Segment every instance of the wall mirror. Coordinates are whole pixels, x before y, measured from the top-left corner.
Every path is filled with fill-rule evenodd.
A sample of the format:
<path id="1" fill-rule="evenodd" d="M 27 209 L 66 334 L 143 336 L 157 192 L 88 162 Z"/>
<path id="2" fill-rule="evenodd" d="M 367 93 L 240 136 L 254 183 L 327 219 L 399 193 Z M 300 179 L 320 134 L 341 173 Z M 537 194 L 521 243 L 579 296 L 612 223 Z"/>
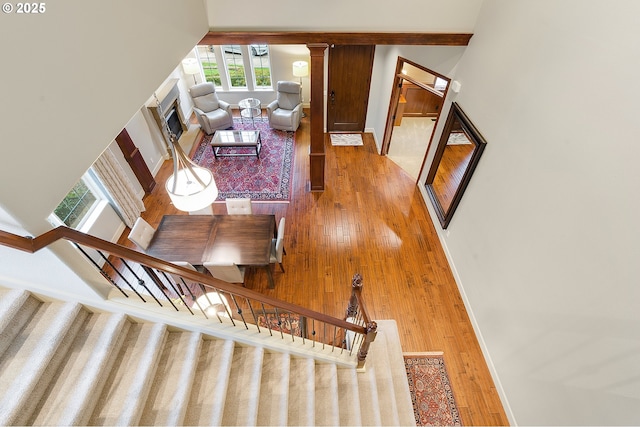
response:
<path id="1" fill-rule="evenodd" d="M 460 201 L 480 158 L 486 144 L 484 139 L 457 103 L 453 102 L 440 138 L 433 161 L 425 182 L 426 189 L 443 228 L 446 229 Z"/>

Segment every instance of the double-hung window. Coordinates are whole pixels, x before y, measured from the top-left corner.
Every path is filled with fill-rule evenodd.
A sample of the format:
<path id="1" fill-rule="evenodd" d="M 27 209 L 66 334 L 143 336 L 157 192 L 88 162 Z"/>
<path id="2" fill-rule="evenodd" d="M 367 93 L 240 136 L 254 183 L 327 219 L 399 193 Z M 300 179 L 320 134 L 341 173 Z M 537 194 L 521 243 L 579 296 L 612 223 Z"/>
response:
<path id="1" fill-rule="evenodd" d="M 93 182 L 86 174 L 80 181 L 78 181 L 56 208 L 54 213 L 62 223 L 71 228 L 80 229 L 86 220 L 94 210 L 101 199 L 99 191 L 95 188 Z"/>
<path id="2" fill-rule="evenodd" d="M 224 90 L 251 90 L 272 89 L 272 84 L 268 44 L 254 44 L 252 45 L 244 45 L 198 46 L 196 50 L 203 72 L 205 81 L 212 82 L 218 88 Z"/>

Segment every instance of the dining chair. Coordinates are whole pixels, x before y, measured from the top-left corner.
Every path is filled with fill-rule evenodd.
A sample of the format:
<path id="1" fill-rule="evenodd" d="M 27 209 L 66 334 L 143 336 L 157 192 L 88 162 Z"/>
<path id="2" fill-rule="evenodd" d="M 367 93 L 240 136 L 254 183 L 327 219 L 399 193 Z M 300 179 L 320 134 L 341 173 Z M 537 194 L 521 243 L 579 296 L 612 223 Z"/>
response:
<path id="1" fill-rule="evenodd" d="M 244 267 L 240 267 L 233 263 L 220 263 L 204 262 L 204 266 L 214 278 L 227 282 L 232 283 L 244 283 L 245 269 Z"/>
<path id="2" fill-rule="evenodd" d="M 193 211 L 189 211 L 188 214 L 191 215 L 213 215 L 213 209 L 211 205 L 206 206 L 206 207 L 199 210 Z"/>
<path id="3" fill-rule="evenodd" d="M 225 201 L 227 209 L 227 213 L 230 215 L 241 215 L 245 214 L 247 215 L 252 214 L 252 204 L 250 198 L 226 198 Z"/>
<path id="4" fill-rule="evenodd" d="M 277 237 L 272 240 L 272 247 L 270 259 L 270 263 L 278 263 L 283 273 L 285 272 L 282 262 L 285 252 L 283 244 L 284 243 L 285 223 L 285 219 L 283 216 L 280 220 L 278 227 Z"/>
<path id="5" fill-rule="evenodd" d="M 141 217 L 138 217 L 135 222 L 127 238 L 132 241 L 139 247 L 144 250 L 147 249 L 156 231 L 157 230 L 153 227 Z"/>
<path id="6" fill-rule="evenodd" d="M 195 289 L 197 293 L 197 283 L 185 279 L 184 282 L 182 276 L 178 274 L 172 273 L 168 273 L 177 285 L 179 290 L 181 291 L 183 295 L 186 295 L 182 289 L 182 286 L 185 285 L 190 288 L 192 293 Z M 191 263 L 180 261 L 170 261 L 174 264 L 178 266 L 183 267 L 196 272 L 198 271 Z"/>

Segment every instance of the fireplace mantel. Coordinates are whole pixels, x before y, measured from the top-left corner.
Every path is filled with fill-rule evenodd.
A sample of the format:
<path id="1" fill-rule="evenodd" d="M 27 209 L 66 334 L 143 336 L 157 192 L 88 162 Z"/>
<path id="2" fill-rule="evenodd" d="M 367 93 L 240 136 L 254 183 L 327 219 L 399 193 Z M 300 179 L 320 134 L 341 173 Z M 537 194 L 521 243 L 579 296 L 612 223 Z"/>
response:
<path id="1" fill-rule="evenodd" d="M 175 108 L 177 114 L 183 131 L 187 131 L 188 125 L 180 107 L 180 95 L 178 87 L 178 78 L 170 80 L 156 92 L 157 98 L 165 117 L 161 117 L 155 98 L 147 107 L 150 111 L 164 138 L 167 149 L 170 149 L 170 139 L 164 125 L 166 119 L 169 113 Z"/>

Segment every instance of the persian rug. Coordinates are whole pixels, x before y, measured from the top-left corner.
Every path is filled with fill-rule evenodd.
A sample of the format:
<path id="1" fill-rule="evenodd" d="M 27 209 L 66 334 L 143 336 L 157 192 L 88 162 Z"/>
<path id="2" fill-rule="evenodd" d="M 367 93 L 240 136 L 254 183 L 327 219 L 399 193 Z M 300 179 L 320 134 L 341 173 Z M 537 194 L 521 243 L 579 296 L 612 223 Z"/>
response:
<path id="1" fill-rule="evenodd" d="M 331 144 L 334 146 L 362 146 L 363 144 L 362 135 L 359 133 L 330 133 Z"/>
<path id="2" fill-rule="evenodd" d="M 302 337 L 306 337 L 306 325 L 305 318 L 300 316 L 297 314 L 284 313 L 278 312 L 277 316 L 274 310 L 267 310 L 263 313 L 257 312 L 258 325 L 263 328 L 269 328 L 274 332 L 278 332 L 282 331 L 284 333 L 289 334 L 293 333 L 294 336 Z"/>
<path id="3" fill-rule="evenodd" d="M 405 365 L 417 426 L 461 426 L 462 424 L 446 369 L 442 353 L 403 353 Z"/>
<path id="4" fill-rule="evenodd" d="M 233 130 L 260 130 L 261 148 L 259 158 L 253 156 L 221 157 L 215 160 L 210 143 L 213 135 L 205 135 L 199 143 L 192 157 L 195 163 L 212 171 L 219 191 L 217 201 L 222 201 L 229 197 L 248 197 L 255 201 L 289 202 L 293 175 L 294 139 L 294 132 L 271 129 L 266 119 L 255 118 L 255 122 L 234 118 Z M 252 148 L 241 148 L 235 150 L 255 150 Z"/>

